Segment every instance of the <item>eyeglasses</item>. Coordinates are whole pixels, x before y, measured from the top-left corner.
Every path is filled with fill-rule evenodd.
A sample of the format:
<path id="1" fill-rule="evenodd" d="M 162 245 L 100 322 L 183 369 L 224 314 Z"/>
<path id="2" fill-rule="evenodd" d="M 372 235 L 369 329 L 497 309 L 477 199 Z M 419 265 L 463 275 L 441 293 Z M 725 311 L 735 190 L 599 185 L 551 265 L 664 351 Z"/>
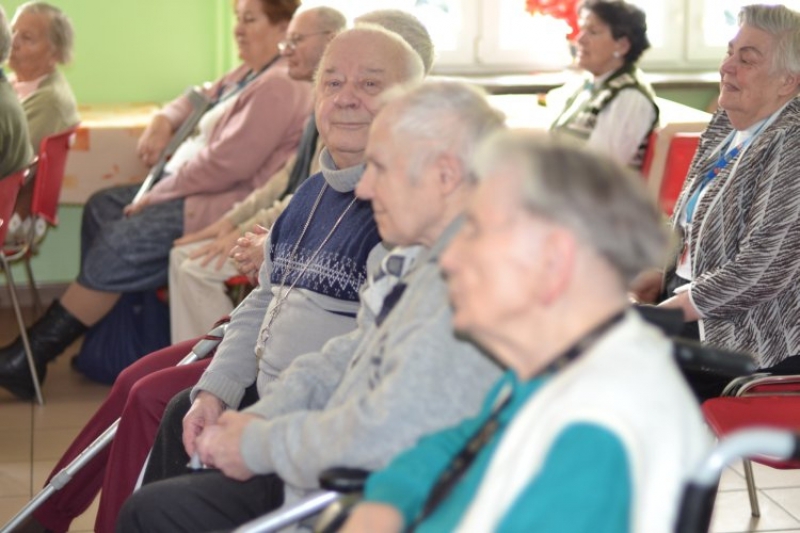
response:
<path id="1" fill-rule="evenodd" d="M 296 34 L 283 40 L 278 43 L 278 48 L 281 53 L 284 53 L 288 51 L 294 51 L 299 44 L 305 39 L 309 37 L 320 35 L 326 35 L 332 33 L 331 31 L 323 31 L 319 32 L 304 34 Z"/>

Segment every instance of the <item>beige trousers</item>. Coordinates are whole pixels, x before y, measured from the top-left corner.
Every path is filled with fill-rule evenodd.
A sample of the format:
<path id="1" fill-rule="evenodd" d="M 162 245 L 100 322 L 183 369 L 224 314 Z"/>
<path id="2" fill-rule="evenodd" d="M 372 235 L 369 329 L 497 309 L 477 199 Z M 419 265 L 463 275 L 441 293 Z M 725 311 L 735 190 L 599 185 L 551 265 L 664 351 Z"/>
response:
<path id="1" fill-rule="evenodd" d="M 170 253 L 169 276 L 169 294 L 171 325 L 171 338 L 173 344 L 203 335 L 208 332 L 217 320 L 232 311 L 233 305 L 226 292 L 224 281 L 238 273 L 231 260 L 227 260 L 219 271 L 215 269 L 216 258 L 204 267 L 200 259 L 196 260 L 189 259 L 189 253 L 211 241 L 201 241 L 181 246 L 173 247 Z"/>

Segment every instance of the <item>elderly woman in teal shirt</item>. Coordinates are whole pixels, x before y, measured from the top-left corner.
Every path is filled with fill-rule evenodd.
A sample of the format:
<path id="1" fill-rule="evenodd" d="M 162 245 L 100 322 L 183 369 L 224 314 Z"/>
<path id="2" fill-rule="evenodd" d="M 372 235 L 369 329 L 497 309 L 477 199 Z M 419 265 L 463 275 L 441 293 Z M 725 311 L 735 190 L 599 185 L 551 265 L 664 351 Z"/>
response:
<path id="1" fill-rule="evenodd" d="M 682 485 L 707 448 L 707 436 L 698 407 L 673 360 L 671 342 L 627 307 L 626 286 L 638 272 L 661 259 L 665 242 L 658 212 L 634 178 L 615 163 L 576 148 L 520 132 L 503 133 L 483 148 L 476 167 L 481 180 L 463 230 L 442 258 L 454 309 L 454 326 L 510 368 L 486 399 L 482 413 L 458 426 L 425 438 L 367 481 L 364 503 L 358 505 L 343 531 L 485 532 L 490 531 L 669 533 L 672 529 Z"/>

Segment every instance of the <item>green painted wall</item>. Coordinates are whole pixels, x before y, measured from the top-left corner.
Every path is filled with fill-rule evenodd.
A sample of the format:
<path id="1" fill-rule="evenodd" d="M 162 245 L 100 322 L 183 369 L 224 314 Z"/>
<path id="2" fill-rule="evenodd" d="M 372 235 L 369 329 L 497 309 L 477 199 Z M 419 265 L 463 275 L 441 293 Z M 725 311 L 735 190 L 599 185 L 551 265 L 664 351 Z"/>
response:
<path id="1" fill-rule="evenodd" d="M 233 19 L 230 0 L 48 0 L 64 10 L 72 20 L 76 35 L 74 62 L 63 69 L 73 88 L 79 103 L 88 104 L 139 102 L 165 102 L 180 94 L 187 86 L 216 78 L 235 63 L 235 47 L 231 36 Z M 75 278 L 78 272 L 81 207 L 62 206 L 59 213 L 60 226 L 47 237 L 40 254 L 32 261 L 37 282 L 44 284 L 66 282 Z M 0 0 L 9 20 L 23 0 Z M 24 270 L 15 267 L 14 276 L 18 283 L 24 281 Z M 0 285 L 6 281 L 0 275 Z"/>

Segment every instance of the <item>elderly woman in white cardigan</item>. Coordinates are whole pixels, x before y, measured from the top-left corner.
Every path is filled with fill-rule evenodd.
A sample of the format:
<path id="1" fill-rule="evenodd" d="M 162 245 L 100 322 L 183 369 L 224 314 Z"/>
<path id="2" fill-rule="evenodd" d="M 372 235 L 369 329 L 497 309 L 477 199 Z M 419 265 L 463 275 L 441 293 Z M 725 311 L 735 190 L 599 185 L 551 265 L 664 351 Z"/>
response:
<path id="1" fill-rule="evenodd" d="M 761 368 L 771 368 L 800 351 L 800 160 L 800 14 L 780 5 L 749 5 L 739 11 L 740 30 L 728 45 L 728 52 L 720 68 L 720 108 L 703 134 L 671 222 L 681 240 L 663 278 L 657 273 L 639 280 L 635 289 L 641 301 L 661 300 L 662 306 L 682 309 L 687 323 L 683 335 L 729 349 L 752 353 Z M 701 397 L 718 396 L 723 383 L 697 376 L 689 377 Z"/>
<path id="2" fill-rule="evenodd" d="M 488 160 L 478 167 L 482 179 L 464 227 L 442 259 L 454 308 L 454 325 L 511 369 L 488 395 L 481 414 L 451 429 L 429 436 L 370 478 L 365 491 L 366 502 L 357 506 L 344 531 L 351 532 L 527 531 L 585 533 L 612 532 L 671 533 L 682 485 L 706 447 L 706 433 L 695 401 L 673 360 L 671 342 L 627 307 L 626 285 L 639 270 L 659 260 L 666 241 L 659 215 L 633 176 L 614 163 L 573 147 L 565 147 L 517 132 L 504 134 L 488 146 Z"/>

